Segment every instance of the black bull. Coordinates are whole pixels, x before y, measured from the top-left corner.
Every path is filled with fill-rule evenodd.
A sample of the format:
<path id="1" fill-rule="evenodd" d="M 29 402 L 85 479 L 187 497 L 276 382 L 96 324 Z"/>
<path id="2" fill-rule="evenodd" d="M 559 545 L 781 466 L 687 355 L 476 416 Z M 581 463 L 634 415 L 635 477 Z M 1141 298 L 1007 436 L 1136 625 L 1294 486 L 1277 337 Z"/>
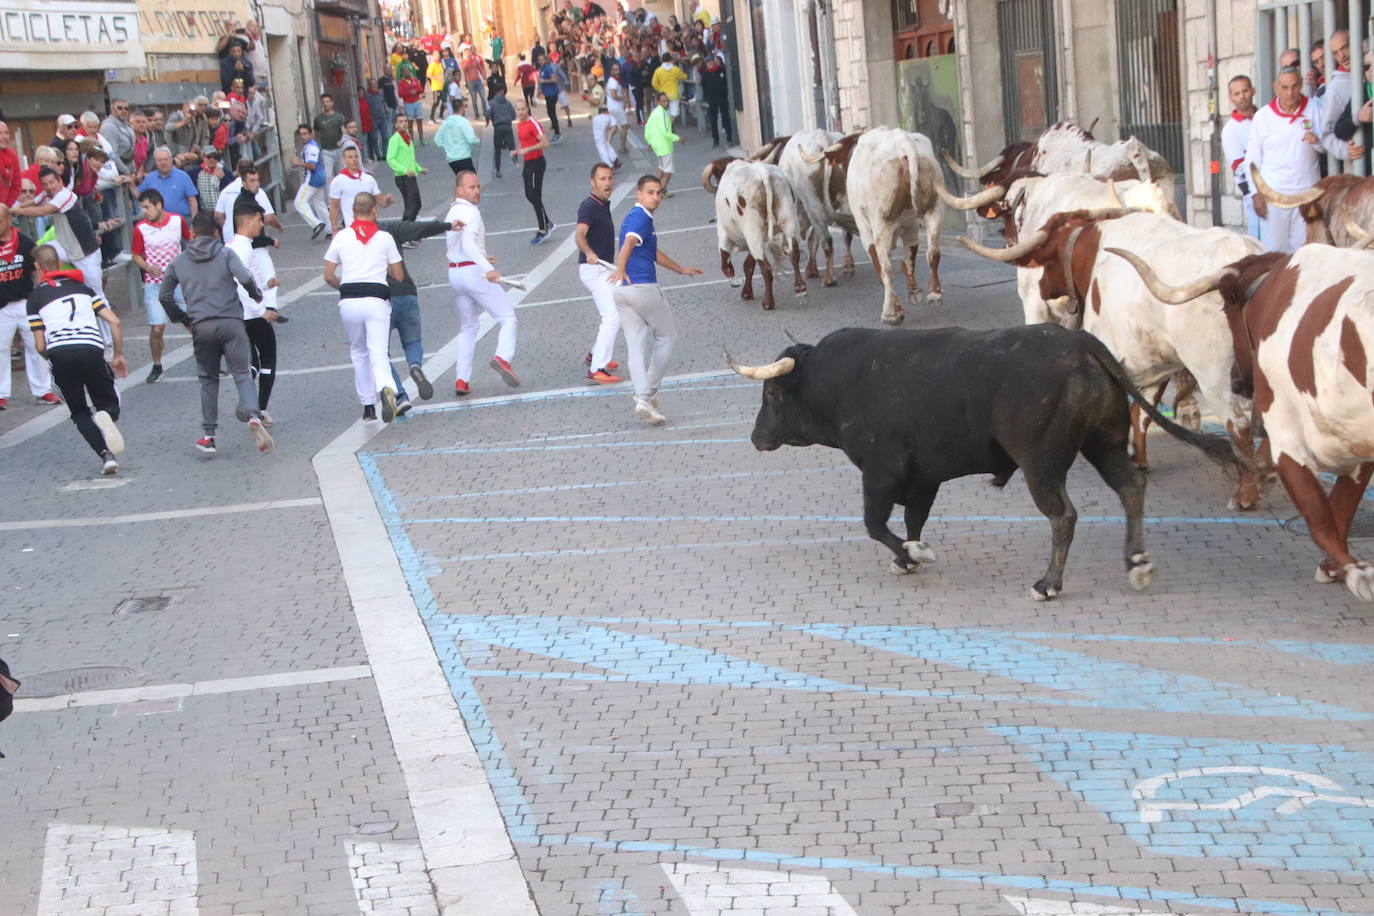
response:
<path id="1" fill-rule="evenodd" d="M 1066 476 L 1081 453 L 1120 497 L 1126 516 L 1125 560 L 1130 583 L 1139 590 L 1149 583 L 1152 567 L 1143 542 L 1144 476 L 1126 455 L 1130 428 L 1127 394 L 1171 435 L 1200 449 L 1217 464 L 1234 464 L 1236 460 L 1225 438 L 1192 433 L 1167 419 L 1132 385 L 1122 367 L 1098 340 L 1085 332 L 1042 324 L 987 331 L 948 328 L 928 330 L 841 329 L 814 345 L 794 344 L 768 367 L 730 366 L 747 377 L 767 378 L 751 441 L 760 450 L 819 444 L 841 449 L 862 473 L 866 533 L 894 552 L 893 572 L 906 573 L 935 554 L 920 538 L 941 483 L 971 474 L 991 474 L 1001 488 L 1020 467 L 1036 505 L 1052 524 L 1052 548 L 1048 569 L 1030 593 L 1036 600 L 1058 595 L 1078 513 L 1066 493 Z M 907 540 L 900 539 L 887 526 L 894 504 L 904 505 Z"/>

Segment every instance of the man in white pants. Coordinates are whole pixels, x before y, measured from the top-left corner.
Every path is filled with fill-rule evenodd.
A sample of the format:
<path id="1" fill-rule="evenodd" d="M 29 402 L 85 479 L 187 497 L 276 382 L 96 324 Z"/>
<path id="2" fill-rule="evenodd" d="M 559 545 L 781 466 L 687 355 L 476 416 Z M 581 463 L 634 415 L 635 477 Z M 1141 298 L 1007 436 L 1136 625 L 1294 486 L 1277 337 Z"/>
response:
<path id="1" fill-rule="evenodd" d="M 622 221 L 615 269 L 607 280 L 615 289 L 615 298 L 627 342 L 629 370 L 634 387 L 635 415 L 650 425 L 663 425 L 667 420 L 660 411 L 658 392 L 676 336 L 672 311 L 656 279 L 656 266 L 660 265 L 686 276 L 701 275 L 701 269 L 680 266 L 657 247 L 653 215 L 662 198 L 664 186 L 658 177 L 646 174 L 637 183 L 637 203 Z M 646 365 L 646 351 L 652 343 L 652 354 Z"/>
<path id="2" fill-rule="evenodd" d="M 381 419 L 388 424 L 395 418 L 396 398 L 388 357 L 391 310 L 388 277 L 400 281 L 404 275 L 402 259 L 392 235 L 380 230 L 375 222 L 376 200 L 372 194 L 364 192 L 354 196 L 349 228 L 336 232 L 325 255 L 324 278 L 326 283 L 340 291 L 340 315 L 350 342 L 350 353 L 355 371 L 355 386 L 365 420 L 377 420 L 376 404 L 379 398 L 382 404 Z"/>
<path id="3" fill-rule="evenodd" d="M 1319 105 L 1302 94 L 1302 77 L 1296 68 L 1287 68 L 1280 72 L 1274 83 L 1275 98 L 1254 115 L 1245 155 L 1252 178 L 1257 170 L 1265 184 L 1282 194 L 1306 190 L 1320 179 L 1318 156 L 1322 149 L 1318 133 L 1321 121 Z M 1292 253 L 1306 241 L 1306 225 L 1297 208 L 1276 206 L 1271 203 L 1262 219 L 1260 240 L 1268 250 Z"/>
<path id="4" fill-rule="evenodd" d="M 324 201 L 326 190 L 325 167 L 319 143 L 314 138 L 313 131 L 308 124 L 299 124 L 296 134 L 302 145 L 299 157 L 292 157 L 292 165 L 302 168 L 303 177 L 294 202 L 294 208 L 312 228 L 312 239 L 318 238 L 323 232 L 332 237 L 332 227 L 328 224 L 329 214 Z"/>
<path id="5" fill-rule="evenodd" d="M 57 404 L 62 402 L 52 392 L 52 380 L 48 361 L 39 355 L 29 323 L 27 311 L 27 299 L 33 288 L 33 262 L 34 242 L 13 226 L 8 207 L 0 202 L 0 345 L 0 406 L 0 410 L 6 410 L 11 393 L 12 374 L 8 348 L 16 330 L 20 332 L 24 344 L 25 366 L 30 392 L 42 404 Z"/>
<path id="6" fill-rule="evenodd" d="M 599 162 L 594 165 L 590 176 L 591 192 L 579 207 L 574 238 L 579 251 L 579 278 L 590 293 L 600 316 L 600 324 L 594 346 L 587 356 L 587 379 L 598 384 L 613 384 L 623 380 L 609 371 L 618 367 L 611 358 L 616 337 L 620 329 L 620 320 L 613 289 L 607 281 L 615 262 L 615 228 L 609 201 L 614 182 L 613 170 L 606 162 Z"/>
<path id="7" fill-rule="evenodd" d="M 463 170 L 456 175 L 455 200 L 445 218 L 448 223 L 462 223 L 462 229 L 447 232 L 448 276 L 460 322 L 456 363 L 455 396 L 464 396 L 470 393 L 469 383 L 479 324 L 479 309 L 487 312 L 500 326 L 496 351 L 489 364 L 509 386 L 518 387 L 520 382 L 511 365 L 516 349 L 517 320 L 514 308 L 506 292 L 499 283 L 500 277 L 485 249 L 485 228 L 479 206 L 481 198 L 481 184 L 476 172 Z"/>

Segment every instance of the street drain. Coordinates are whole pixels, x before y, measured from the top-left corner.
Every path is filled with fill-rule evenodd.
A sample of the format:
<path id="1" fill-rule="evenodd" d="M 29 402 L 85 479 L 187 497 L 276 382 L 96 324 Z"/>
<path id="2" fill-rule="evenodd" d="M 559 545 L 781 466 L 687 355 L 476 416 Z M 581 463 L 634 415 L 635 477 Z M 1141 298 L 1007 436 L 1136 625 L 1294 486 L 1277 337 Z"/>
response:
<path id="1" fill-rule="evenodd" d="M 118 604 L 114 612 L 117 615 L 142 613 L 165 610 L 175 600 L 170 596 L 140 596 L 125 599 Z"/>
<path id="2" fill-rule="evenodd" d="M 16 698 L 42 698 L 109 687 L 134 677 L 137 672 L 132 668 L 108 666 L 78 667 L 24 676 Z"/>

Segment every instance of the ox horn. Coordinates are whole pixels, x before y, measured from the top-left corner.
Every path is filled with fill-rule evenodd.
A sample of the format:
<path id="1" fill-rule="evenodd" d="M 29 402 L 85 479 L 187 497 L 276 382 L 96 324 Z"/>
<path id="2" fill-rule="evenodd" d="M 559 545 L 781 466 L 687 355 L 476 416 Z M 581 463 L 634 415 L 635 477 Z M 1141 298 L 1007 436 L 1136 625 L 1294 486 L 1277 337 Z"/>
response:
<path id="1" fill-rule="evenodd" d="M 763 366 L 748 366 L 737 363 L 726 349 L 724 352 L 727 363 L 730 369 L 744 377 L 756 380 L 764 380 L 773 379 L 788 374 L 795 368 L 796 360 L 792 357 L 784 357 L 770 364 Z"/>
<path id="2" fill-rule="evenodd" d="M 968 179 L 979 179 L 998 168 L 1002 164 L 1004 156 L 1000 155 L 978 169 L 968 169 L 953 159 L 948 150 L 943 150 L 942 154 L 945 162 L 958 176 Z"/>
<path id="3" fill-rule="evenodd" d="M 1252 164 L 1250 168 L 1250 173 L 1255 182 L 1256 188 L 1269 202 L 1282 208 L 1293 208 L 1313 202 L 1320 198 L 1323 193 L 1322 188 L 1312 187 L 1302 191 L 1289 194 L 1275 191 L 1263 180 L 1258 167 Z"/>
<path id="4" fill-rule="evenodd" d="M 791 345 L 803 345 L 801 341 L 796 338 L 790 331 L 784 328 L 782 332 Z"/>
<path id="5" fill-rule="evenodd" d="M 944 187 L 943 182 L 936 180 L 935 185 L 936 193 L 945 205 L 961 210 L 975 210 L 986 206 L 1003 197 L 1006 192 L 1005 188 L 999 185 L 994 186 L 974 195 L 966 197 L 959 197 L 952 194 Z"/>
<path id="6" fill-rule="evenodd" d="M 764 161 L 770 156 L 777 144 L 776 142 L 770 142 L 764 144 L 748 157 L 749 161 Z"/>
<path id="7" fill-rule="evenodd" d="M 1364 250 L 1370 247 L 1374 242 L 1374 235 L 1367 232 L 1352 220 L 1347 220 L 1346 225 L 1346 231 L 1351 237 L 1356 240 L 1355 244 L 1348 247 L 1352 250 Z"/>
<path id="8" fill-rule="evenodd" d="M 702 184 L 704 189 L 713 196 L 717 190 L 721 174 L 724 170 L 718 170 L 719 159 L 707 164 L 702 173 Z"/>
<path id="9" fill-rule="evenodd" d="M 1153 296 L 1163 302 L 1176 305 L 1190 301 L 1217 289 L 1227 277 L 1237 275 L 1237 271 L 1230 267 L 1196 279 L 1189 283 L 1176 286 L 1166 285 L 1145 261 L 1137 255 L 1127 250 L 1111 247 L 1104 250 L 1126 260 L 1131 264 Z"/>
<path id="10" fill-rule="evenodd" d="M 1114 179 L 1109 178 L 1106 183 L 1108 192 L 1110 199 L 1110 206 L 1114 208 L 1124 209 L 1124 205 L 1119 196 Z"/>
<path id="11" fill-rule="evenodd" d="M 976 254 L 988 259 L 1006 263 L 1013 262 L 1022 258 L 1043 245 L 1048 238 L 1048 233 L 1044 229 L 1036 231 L 1020 242 L 1015 245 L 1000 249 L 987 247 L 967 237 L 959 237 L 958 241 Z"/>
<path id="12" fill-rule="evenodd" d="M 801 152 L 800 155 L 804 162 L 810 164 L 814 164 L 826 158 L 826 151 L 823 150 L 818 153 Z"/>

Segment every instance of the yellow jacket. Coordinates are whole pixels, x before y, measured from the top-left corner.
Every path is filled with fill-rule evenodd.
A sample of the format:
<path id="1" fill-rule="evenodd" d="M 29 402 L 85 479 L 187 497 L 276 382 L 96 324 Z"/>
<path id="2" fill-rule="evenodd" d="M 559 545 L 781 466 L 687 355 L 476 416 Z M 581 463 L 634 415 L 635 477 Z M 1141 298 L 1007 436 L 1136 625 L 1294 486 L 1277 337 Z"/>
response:
<path id="1" fill-rule="evenodd" d="M 427 67 L 426 74 L 430 83 L 430 87 L 432 91 L 443 91 L 445 84 L 445 70 L 443 64 L 437 59 L 430 61 Z"/>
<path id="2" fill-rule="evenodd" d="M 680 83 L 688 78 L 686 73 L 674 64 L 663 64 L 653 74 L 651 83 L 655 92 L 661 92 L 666 94 L 670 100 L 680 100 Z"/>

